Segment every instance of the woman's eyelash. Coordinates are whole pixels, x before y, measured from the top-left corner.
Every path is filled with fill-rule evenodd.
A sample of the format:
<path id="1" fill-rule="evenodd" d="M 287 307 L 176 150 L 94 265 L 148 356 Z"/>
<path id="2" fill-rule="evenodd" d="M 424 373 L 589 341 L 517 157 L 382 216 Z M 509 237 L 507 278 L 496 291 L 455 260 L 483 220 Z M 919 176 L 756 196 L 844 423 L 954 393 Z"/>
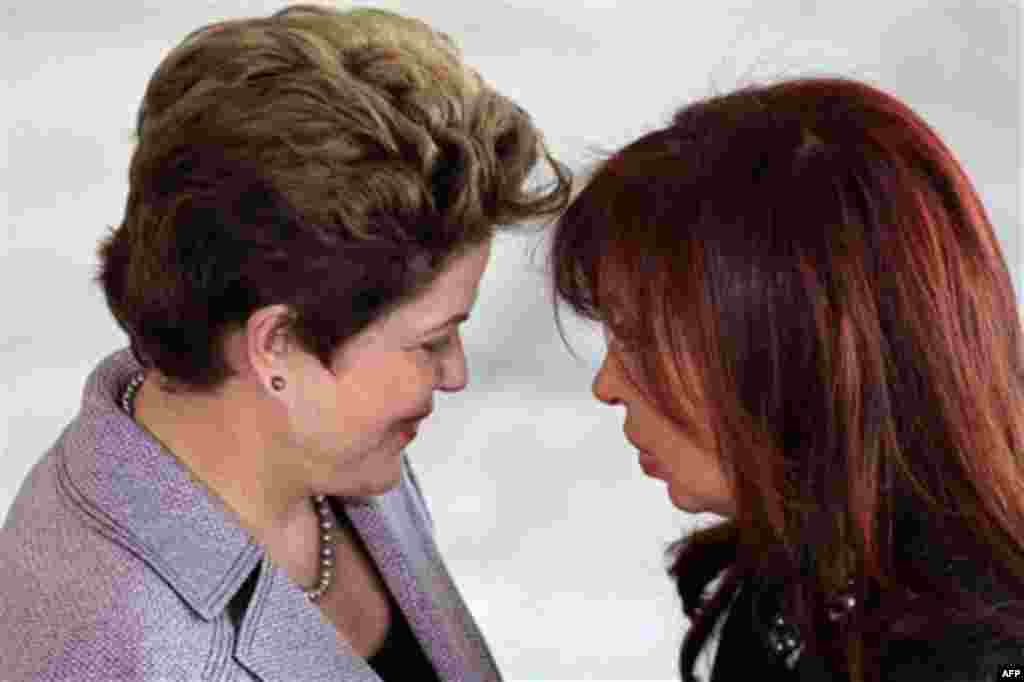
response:
<path id="1" fill-rule="evenodd" d="M 609 339 L 612 345 L 624 352 L 629 352 L 637 350 L 637 345 L 630 339 L 626 333 L 616 333 L 615 329 L 613 328 L 609 330 Z"/>
<path id="2" fill-rule="evenodd" d="M 635 344 L 617 339 L 613 339 L 613 344 L 620 352 L 632 354 L 632 353 L 636 353 L 639 349 Z"/>
<path id="3" fill-rule="evenodd" d="M 453 338 L 449 335 L 433 341 L 422 344 L 421 347 L 430 352 L 440 352 L 449 346 Z"/>

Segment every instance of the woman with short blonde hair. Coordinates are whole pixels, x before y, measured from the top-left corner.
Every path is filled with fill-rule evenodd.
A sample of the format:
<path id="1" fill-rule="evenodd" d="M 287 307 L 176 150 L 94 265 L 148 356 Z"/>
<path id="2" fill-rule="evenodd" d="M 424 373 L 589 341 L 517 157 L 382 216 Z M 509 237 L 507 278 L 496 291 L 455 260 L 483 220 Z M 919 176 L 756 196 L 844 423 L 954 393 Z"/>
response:
<path id="1" fill-rule="evenodd" d="M 131 347 L 102 360 L 86 383 L 80 412 L 21 485 L 0 536 L 0 678 L 15 680 L 399 680 L 499 680 L 500 674 L 433 541 L 431 519 L 404 450 L 433 408 L 434 392 L 462 390 L 469 379 L 458 327 L 472 310 L 496 228 L 557 213 L 568 200 L 570 174 L 551 157 L 528 115 L 466 65 L 451 40 L 417 20 L 370 8 L 347 11 L 299 5 L 267 17 L 224 21 L 193 32 L 160 63 L 140 106 L 125 218 L 101 243 L 98 282 Z M 543 162 L 555 178 L 550 186 L 528 188 L 526 179 Z"/>

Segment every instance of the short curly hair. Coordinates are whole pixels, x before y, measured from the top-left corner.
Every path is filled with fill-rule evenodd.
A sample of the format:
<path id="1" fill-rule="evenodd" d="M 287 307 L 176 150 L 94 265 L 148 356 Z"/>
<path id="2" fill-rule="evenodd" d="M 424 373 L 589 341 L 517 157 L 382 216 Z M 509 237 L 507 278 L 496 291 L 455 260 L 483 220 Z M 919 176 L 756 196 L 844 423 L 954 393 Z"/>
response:
<path id="1" fill-rule="evenodd" d="M 138 115 L 124 221 L 100 241 L 98 281 L 115 320 L 128 335 L 137 360 L 166 376 L 168 390 L 213 391 L 235 373 L 223 353 L 224 335 L 243 326 L 256 308 L 285 304 L 291 313 L 285 323 L 296 341 L 329 369 L 332 354 L 348 339 L 428 286 L 454 257 L 489 239 L 498 227 L 558 214 L 567 204 L 571 188 L 571 171 L 552 157 L 526 111 L 490 87 L 465 63 L 452 40 L 418 20 L 375 9 L 338 10 L 298 4 L 266 17 L 229 20 L 195 30 L 161 62 L 148 85 Z M 530 174 L 543 159 L 555 178 L 544 186 L 526 187 Z"/>

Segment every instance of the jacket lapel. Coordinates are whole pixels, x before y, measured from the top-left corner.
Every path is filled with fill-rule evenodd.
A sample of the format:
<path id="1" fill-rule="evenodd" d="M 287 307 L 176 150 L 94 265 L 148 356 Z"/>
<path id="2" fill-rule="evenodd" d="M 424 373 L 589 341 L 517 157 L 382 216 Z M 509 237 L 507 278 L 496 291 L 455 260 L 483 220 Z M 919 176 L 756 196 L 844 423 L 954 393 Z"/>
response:
<path id="1" fill-rule="evenodd" d="M 448 573 L 434 544 L 429 526 L 406 478 L 400 486 L 384 495 L 344 502 L 345 510 L 439 678 L 448 682 L 501 682 L 501 676 L 477 626 Z M 239 663 L 265 682 L 304 680 L 314 681 L 381 682 L 374 672 L 352 649 L 282 570 L 264 556 L 256 585 L 238 635 L 235 656 Z M 338 643 L 335 647 L 324 647 L 325 640 Z"/>
<path id="2" fill-rule="evenodd" d="M 175 458 L 118 408 L 117 401 L 132 374 L 140 369 L 127 349 L 108 357 L 87 380 L 81 413 L 65 434 L 73 455 L 62 456 L 59 472 L 62 487 L 105 528 L 149 564 L 206 622 L 215 622 L 219 639 L 213 646 L 226 646 L 223 638 L 230 638 L 230 621 L 224 615 L 258 570 L 250 596 L 238 623 L 234 654 L 237 662 L 264 682 L 318 681 L 380 682 L 379 678 L 338 634 L 334 627 L 237 522 Z M 407 469 L 399 486 L 384 495 L 347 504 L 348 513 L 427 656 L 443 680 L 474 682 L 500 682 L 496 666 L 436 550 L 425 509 Z"/>
<path id="3" fill-rule="evenodd" d="M 369 666 L 351 648 L 349 643 L 338 637 L 335 629 L 284 572 L 264 556 L 260 566 L 260 573 L 237 635 L 235 657 L 238 663 L 264 682 L 293 682 L 297 680 L 322 682 L 380 682 Z M 336 646 L 325 646 L 325 642 L 333 642 Z"/>
<path id="4" fill-rule="evenodd" d="M 498 682 L 502 679 L 478 628 L 446 569 L 432 538 L 432 532 L 413 492 L 407 471 L 401 485 L 383 495 L 346 502 L 346 511 L 418 640 L 441 679 L 453 682 Z"/>

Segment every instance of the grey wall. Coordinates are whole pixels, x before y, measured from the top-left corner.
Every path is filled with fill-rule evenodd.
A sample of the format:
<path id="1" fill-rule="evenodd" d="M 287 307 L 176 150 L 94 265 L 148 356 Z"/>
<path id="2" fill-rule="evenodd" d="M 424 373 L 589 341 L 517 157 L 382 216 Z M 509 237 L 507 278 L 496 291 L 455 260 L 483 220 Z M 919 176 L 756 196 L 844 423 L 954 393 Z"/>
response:
<path id="1" fill-rule="evenodd" d="M 452 569 L 509 679 L 673 679 L 682 620 L 661 560 L 666 544 L 702 520 L 673 510 L 660 483 L 644 479 L 621 434 L 622 412 L 595 404 L 588 392 L 603 347 L 596 330 L 573 324 L 570 337 L 583 361 L 575 362 L 557 339 L 540 272 L 539 237 L 512 236 L 499 240 L 474 318 L 465 329 L 472 379 L 469 391 L 440 398 L 438 412 L 409 451 L 425 484 Z M 841 74 L 869 79 L 905 99 L 938 129 L 972 175 L 997 228 L 1007 257 L 1021 283 L 1020 178 L 1019 2 L 793 0 L 701 3 L 597 0 L 422 0 L 394 1 L 376 5 L 418 16 L 452 35 L 485 77 L 532 112 L 558 154 L 578 168 L 594 158 L 594 149 L 612 149 L 665 120 L 685 100 L 762 76 L 789 74 Z M 5 322 L 0 337 L 0 448 L 0 516 L 5 512 L 23 476 L 76 412 L 83 380 L 97 359 L 124 343 L 90 280 L 95 266 L 94 245 L 107 226 L 119 222 L 123 208 L 133 117 L 146 80 L 163 54 L 191 29 L 215 19 L 271 12 L 279 2 L 234 0 L 116 1 L 96 3 L 17 2 L 4 11 L 0 66 L 5 86 L 0 112 L 5 134 L 0 198 L 8 218 L 0 275 Z"/>

